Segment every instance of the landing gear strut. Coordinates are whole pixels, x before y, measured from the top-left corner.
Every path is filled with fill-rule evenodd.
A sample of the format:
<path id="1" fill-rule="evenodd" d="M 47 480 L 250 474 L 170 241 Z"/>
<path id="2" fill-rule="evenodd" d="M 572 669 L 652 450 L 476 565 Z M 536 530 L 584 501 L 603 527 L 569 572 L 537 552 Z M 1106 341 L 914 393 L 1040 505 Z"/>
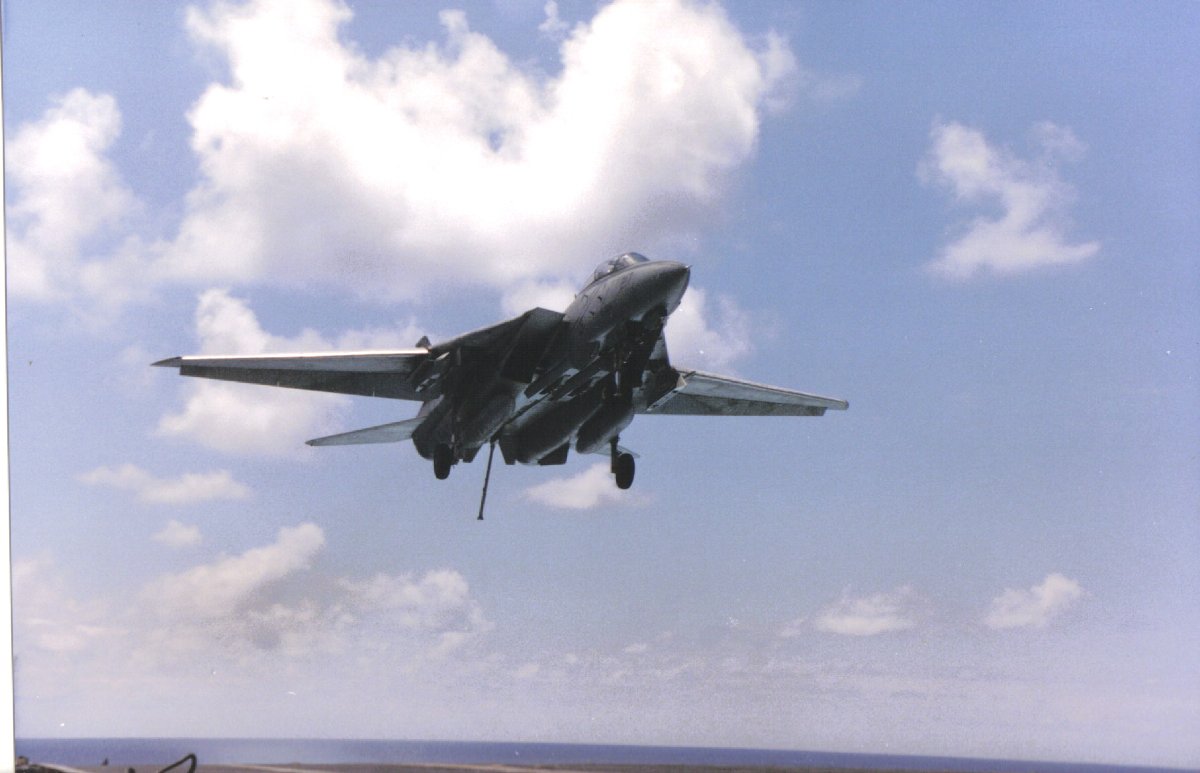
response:
<path id="1" fill-rule="evenodd" d="M 435 446 L 433 454 L 433 460 L 434 472 L 437 479 L 443 480 L 449 476 L 454 460 L 453 450 L 448 444 L 440 443 Z"/>
<path id="2" fill-rule="evenodd" d="M 620 451 L 618 447 L 618 437 L 613 437 L 610 442 L 611 454 L 611 470 L 615 476 L 617 487 L 622 490 L 629 489 L 633 483 L 635 472 L 635 460 L 632 454 Z"/>

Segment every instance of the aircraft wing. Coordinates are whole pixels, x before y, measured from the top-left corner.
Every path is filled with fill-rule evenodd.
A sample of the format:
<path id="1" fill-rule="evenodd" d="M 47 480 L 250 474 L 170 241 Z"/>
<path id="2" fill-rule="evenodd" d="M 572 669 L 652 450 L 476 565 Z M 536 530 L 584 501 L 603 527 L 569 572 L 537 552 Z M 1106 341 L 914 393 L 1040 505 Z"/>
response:
<path id="1" fill-rule="evenodd" d="M 398 442 L 408 440 L 425 419 L 425 415 L 410 419 L 314 439 L 307 441 L 307 445 L 314 446 L 347 445 Z"/>
<path id="2" fill-rule="evenodd" d="M 676 385 L 640 412 L 644 414 L 690 415 L 773 416 L 785 415 L 804 416 L 821 416 L 827 409 L 845 410 L 849 404 L 845 401 L 693 370 L 680 370 Z"/>
<path id="3" fill-rule="evenodd" d="M 248 383 L 345 394 L 425 401 L 440 395 L 444 375 L 455 365 L 482 354 L 490 361 L 505 363 L 505 376 L 530 377 L 563 318 L 561 313 L 536 308 L 512 319 L 462 335 L 434 347 L 424 340 L 415 348 L 379 351 L 175 357 L 153 363 L 157 366 L 178 367 L 181 375 Z"/>
<path id="4" fill-rule="evenodd" d="M 387 351 L 225 356 L 193 356 L 177 357 L 155 362 L 155 366 L 178 367 L 181 375 L 247 383 L 347 394 L 412 399 L 423 399 L 411 386 L 411 378 L 420 366 L 429 361 L 429 349 L 421 348 Z"/>

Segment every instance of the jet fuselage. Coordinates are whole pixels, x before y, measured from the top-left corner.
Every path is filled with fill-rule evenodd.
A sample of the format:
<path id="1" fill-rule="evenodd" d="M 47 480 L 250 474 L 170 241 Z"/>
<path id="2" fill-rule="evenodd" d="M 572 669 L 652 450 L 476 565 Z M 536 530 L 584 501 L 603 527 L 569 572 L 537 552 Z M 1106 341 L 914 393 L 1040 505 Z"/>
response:
<path id="1" fill-rule="evenodd" d="M 429 417 L 412 436 L 418 452 L 425 458 L 445 458 L 448 450 L 454 461 L 472 459 L 482 445 L 498 437 L 506 463 L 555 464 L 565 461 L 571 440 L 579 438 L 581 452 L 601 451 L 632 419 L 642 376 L 668 316 L 678 307 L 689 282 L 690 268 L 674 261 L 651 261 L 635 253 L 627 253 L 602 264 L 564 312 L 561 323 L 535 370 L 541 375 L 530 382 L 518 376 L 503 378 L 507 362 L 485 362 L 461 374 L 458 382 L 437 398 L 426 403 L 421 411 Z"/>

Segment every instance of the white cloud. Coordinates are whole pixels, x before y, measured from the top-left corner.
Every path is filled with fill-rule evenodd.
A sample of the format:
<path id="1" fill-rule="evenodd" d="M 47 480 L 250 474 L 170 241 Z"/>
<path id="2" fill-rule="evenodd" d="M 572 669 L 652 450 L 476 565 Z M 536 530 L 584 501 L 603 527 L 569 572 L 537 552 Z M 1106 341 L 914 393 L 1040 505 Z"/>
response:
<path id="1" fill-rule="evenodd" d="M 79 476 L 79 480 L 90 485 L 101 485 L 135 493 L 139 501 L 156 504 L 188 504 L 221 499 L 244 499 L 251 493 L 246 486 L 234 480 L 230 472 L 224 469 L 207 473 L 187 473 L 178 478 L 170 479 L 159 478 L 134 464 L 125 464 L 118 467 L 100 467 Z"/>
<path id="2" fill-rule="evenodd" d="M 198 527 L 194 525 L 186 525 L 176 520 L 172 519 L 163 529 L 151 537 L 156 541 L 176 549 L 196 546 L 202 542 L 202 536 Z"/>
<path id="3" fill-rule="evenodd" d="M 1080 599 L 1084 593 L 1079 583 L 1058 573 L 1050 573 L 1043 582 L 1028 589 L 1007 589 L 992 601 L 991 607 L 984 621 L 987 626 L 994 629 L 1033 627 L 1044 627 Z"/>
<path id="4" fill-rule="evenodd" d="M 276 542 L 157 579 L 141 595 L 150 615 L 165 625 L 154 632 L 162 657 L 186 657 L 197 650 L 216 645 L 239 658 L 255 652 L 278 652 L 290 658 L 330 655 L 350 651 L 371 651 L 375 657 L 444 658 L 492 629 L 479 603 L 472 597 L 466 578 L 453 569 L 431 570 L 418 577 L 413 574 L 391 575 L 380 573 L 368 579 L 329 577 L 310 568 L 325 544 L 323 530 L 309 523 L 280 530 Z"/>
<path id="5" fill-rule="evenodd" d="M 931 148 L 919 171 L 922 180 L 948 189 L 959 204 L 1001 208 L 1001 215 L 977 215 L 966 226 L 965 233 L 944 248 L 938 258 L 928 265 L 931 270 L 951 278 L 964 279 L 986 271 L 1001 274 L 1014 274 L 1049 265 L 1075 263 L 1093 256 L 1099 251 L 1099 242 L 1069 243 L 1066 238 L 1069 225 L 1066 211 L 1074 196 L 1074 188 L 1060 179 L 1057 159 L 1079 157 L 1084 146 L 1069 130 L 1047 122 L 1035 126 L 1034 135 L 1042 150 L 1039 158 L 1024 161 L 1005 149 L 991 146 L 981 131 L 956 123 L 936 122 L 931 132 Z"/>
<path id="6" fill-rule="evenodd" d="M 554 40 L 561 40 L 569 29 L 569 25 L 559 17 L 558 3 L 554 0 L 547 0 L 543 8 L 545 16 L 544 20 L 539 24 L 538 29 L 542 34 Z"/>
<path id="7" fill-rule="evenodd" d="M 870 636 L 913 628 L 917 623 L 919 599 L 911 587 L 903 586 L 894 591 L 862 597 L 852 597 L 846 594 L 838 601 L 822 610 L 814 620 L 815 628 L 824 632 L 856 636 Z"/>
<path id="8" fill-rule="evenodd" d="M 188 396 L 182 412 L 164 415 L 158 425 L 158 434 L 185 437 L 220 451 L 247 454 L 290 455 L 304 453 L 306 439 L 335 431 L 351 401 L 343 396 L 189 378 L 184 388 Z M 292 339 L 274 336 L 262 329 L 254 313 L 243 300 L 231 297 L 226 290 L 213 289 L 201 294 L 195 315 L 201 354 L 244 354 L 274 352 L 332 350 L 336 345 L 326 341 L 315 331 L 305 330 Z M 360 343 L 380 338 L 376 330 L 361 341 L 345 335 L 340 343 Z"/>
<path id="9" fill-rule="evenodd" d="M 20 127 L 9 144 L 11 285 L 20 296 L 50 298 L 87 295 L 107 309 L 167 282 L 325 283 L 375 296 L 410 297 L 428 285 L 489 285 L 501 291 L 507 311 L 566 304 L 583 274 L 599 259 L 630 249 L 680 244 L 718 202 L 725 176 L 753 154 L 762 111 L 780 104 L 780 87 L 795 79 L 811 85 L 782 38 L 770 32 L 756 50 L 717 6 L 666 0 L 611 3 L 562 40 L 560 75 L 547 78 L 513 62 L 458 11 L 440 15 L 446 37 L 440 44 L 402 44 L 373 59 L 339 36 L 352 11 L 332 1 L 219 3 L 187 12 L 188 34 L 228 64 L 228 81 L 209 85 L 188 115 L 201 180 L 187 196 L 178 232 L 166 239 L 130 237 L 102 248 L 103 258 L 83 259 L 96 236 L 116 232 L 140 206 L 107 156 L 120 130 L 120 114 L 112 97 L 76 90 L 59 100 L 39 121 Z M 345 404 L 302 394 L 246 399 L 252 388 L 213 384 L 195 387 L 186 410 L 162 420 L 160 432 L 194 437 L 221 450 L 280 454 L 332 426 Z M 712 305 L 693 289 L 671 334 L 695 365 L 719 367 L 746 350 L 737 309 L 725 298 Z M 208 351 L 264 351 L 282 342 L 260 331 L 247 308 L 229 348 L 214 330 Z M 545 6 L 547 31 L 567 32 L 554 3 Z"/>
<path id="10" fill-rule="evenodd" d="M 763 746 L 816 716 L 831 730 L 816 742 L 834 749 L 847 728 L 887 727 L 939 711 L 956 717 L 954 730 L 933 743 L 961 744 L 961 726 L 977 728 L 983 735 L 975 750 L 1002 748 L 1017 727 L 1035 732 L 1049 721 L 1068 728 L 1071 748 L 1094 748 L 1095 725 L 1118 741 L 1105 748 L 1110 759 L 1126 759 L 1130 728 L 1146 727 L 1143 757 L 1186 761 L 1190 746 L 1175 744 L 1168 756 L 1156 757 L 1163 738 L 1189 737 L 1198 709 L 1190 674 L 1115 656 L 1112 642 L 1087 637 L 1076 647 L 1036 648 L 1006 660 L 1004 648 L 982 648 L 953 629 L 930 631 L 925 647 L 781 646 L 763 638 L 760 625 L 714 640 L 694 628 L 677 637 L 625 638 L 626 629 L 580 638 L 575 631 L 559 637 L 517 630 L 495 638 L 462 631 L 466 644 L 446 654 L 440 632 L 390 624 L 386 604 L 357 603 L 341 584 L 322 577 L 327 566 L 289 574 L 287 593 L 257 593 L 229 618 L 166 624 L 142 606 L 111 596 L 108 615 L 100 605 L 78 603 L 57 584 L 72 574 L 68 568 L 20 560 L 14 563 L 17 668 L 23 696 L 21 720 L 27 727 L 98 727 L 101 734 L 132 724 L 164 737 L 182 724 L 228 734 L 252 718 L 286 715 L 286 724 L 266 729 L 340 732 L 356 727 L 381 736 L 399 724 L 433 737 L 469 721 L 507 736 L 531 731 L 550 738 L 566 723 L 653 744 L 664 727 L 686 730 L 682 743 Z M 114 694 L 139 696 L 112 715 L 97 716 L 95 707 Z M 731 714 L 761 717 L 747 734 L 725 735 Z M 158 707 L 183 692 L 189 699 L 165 719 Z M 649 642 L 643 654 L 624 654 L 622 644 Z M 873 739 L 878 746 L 896 742 L 890 730 Z M 220 709 L 238 701 L 248 710 L 233 715 Z M 373 708 L 383 702 L 396 708 L 384 719 Z M 382 581 L 376 599 L 392 598 Z M 471 594 L 450 593 L 470 605 Z M 596 717 L 622 719 L 598 726 Z M 506 622 L 520 630 L 520 616 Z M 420 586 L 420 572 L 407 579 Z M 82 575 L 87 590 L 99 590 Z M 1187 657 L 1157 660 L 1187 663 Z"/>
<path id="11" fill-rule="evenodd" d="M 759 55 L 769 79 L 775 85 L 764 101 L 767 111 L 773 113 L 783 112 L 793 104 L 797 97 L 805 97 L 810 103 L 827 104 L 851 98 L 859 92 L 864 80 L 858 75 L 821 73 L 799 64 L 783 38 L 772 31 L 766 35 L 766 49 Z"/>
<path id="12" fill-rule="evenodd" d="M 371 294 L 409 295 L 445 277 L 500 287 L 581 272 L 602 257 L 688 231 L 719 194 L 722 177 L 753 153 L 759 126 L 759 109 L 794 66 L 790 52 L 772 35 L 764 52 L 754 52 L 717 6 L 670 1 L 612 3 L 562 43 L 562 72 L 553 79 L 530 74 L 515 64 L 486 37 L 471 31 L 462 12 L 443 11 L 444 43 L 395 48 L 372 60 L 338 37 L 351 11 L 324 0 L 217 5 L 188 13 L 188 32 L 229 63 L 230 82 L 210 86 L 188 114 L 203 181 L 189 197 L 188 213 L 165 258 L 173 275 L 208 280 L 333 281 Z"/>
<path id="13" fill-rule="evenodd" d="M 420 631 L 442 631 L 475 632 L 489 630 L 492 626 L 486 619 L 479 604 L 471 599 L 468 581 L 459 572 L 448 569 L 428 571 L 418 580 L 410 574 L 395 576 L 380 573 L 366 581 L 341 580 L 340 584 L 352 605 L 359 609 L 387 612 L 391 620 L 403 627 Z"/>
<path id="14" fill-rule="evenodd" d="M 77 291 L 96 279 L 96 258 L 85 258 L 101 236 L 110 235 L 141 207 L 106 154 L 121 131 L 121 117 L 115 100 L 107 94 L 93 94 L 79 87 L 53 100 L 53 104 L 38 121 L 20 126 L 5 147 L 5 173 L 10 186 L 11 202 L 7 208 L 8 289 L 14 296 L 44 300 L 56 299 Z M 118 291 L 116 284 L 106 290 Z"/>
<path id="15" fill-rule="evenodd" d="M 707 293 L 699 287 L 690 287 L 679 306 L 669 319 L 665 331 L 668 350 L 673 365 L 721 371 L 729 370 L 735 361 L 748 355 L 752 350 L 751 327 L 748 316 L 730 297 L 718 296 L 715 304 L 710 303 Z"/>
<path id="16" fill-rule="evenodd" d="M 437 335 L 420 327 L 416 320 L 410 317 L 403 325 L 389 327 L 375 327 L 348 331 L 339 335 L 333 345 L 333 349 L 342 351 L 399 349 L 412 347 L 423 336 L 427 336 L 432 340 L 440 340 Z"/>
<path id="17" fill-rule="evenodd" d="M 17 560 L 13 565 L 15 649 L 27 690 L 45 700 L 94 688 L 108 695 L 115 689 L 152 693 L 177 691 L 182 683 L 203 691 L 218 683 L 235 694 L 258 694 L 277 679 L 288 685 L 331 670 L 354 675 L 365 685 L 377 685 L 382 671 L 393 683 L 397 674 L 423 674 L 434 661 L 465 675 L 471 673 L 473 648 L 492 627 L 462 574 L 450 569 L 367 579 L 334 576 L 312 568 L 325 543 L 323 530 L 310 523 L 280 530 L 273 542 L 154 579 L 131 597 L 78 600 L 66 587 L 70 573 L 47 558 Z M 320 668 L 296 667 L 302 660 Z"/>
<path id="18" fill-rule="evenodd" d="M 531 280 L 518 283 L 507 289 L 502 298 L 502 308 L 506 314 L 517 315 L 536 307 L 540 307 L 556 311 L 565 311 L 580 288 L 576 283 L 559 280 Z"/>
<path id="19" fill-rule="evenodd" d="M 66 591 L 62 577 L 50 560 L 44 557 L 19 559 L 12 562 L 12 580 L 14 653 L 19 656 L 34 651 L 62 654 L 81 652 L 119 634 L 121 628 L 114 626 L 103 605 L 77 601 Z"/>
<path id="20" fill-rule="evenodd" d="M 566 478 L 553 479 L 526 489 L 524 493 L 525 497 L 537 503 L 556 508 L 581 510 L 594 508 L 601 505 L 613 503 L 630 503 L 638 501 L 632 491 L 618 489 L 610 472 L 608 463 L 596 463 L 577 475 Z"/>
<path id="21" fill-rule="evenodd" d="M 335 431 L 349 403 L 342 397 L 319 394 L 315 395 L 234 384 L 201 382 L 188 385 L 189 396 L 182 412 L 163 416 L 157 429 L 161 435 L 186 437 L 215 450 L 234 454 L 287 456 L 306 454 L 305 440 Z"/>
<path id="22" fill-rule="evenodd" d="M 280 529 L 275 542 L 267 546 L 251 549 L 239 555 L 224 557 L 211 564 L 197 566 L 184 572 L 159 578 L 146 590 L 145 597 L 152 607 L 165 617 L 195 621 L 227 617 L 240 610 L 251 602 L 255 594 L 266 586 L 307 568 L 326 541 L 323 532 L 316 524 L 306 523 L 296 527 Z"/>

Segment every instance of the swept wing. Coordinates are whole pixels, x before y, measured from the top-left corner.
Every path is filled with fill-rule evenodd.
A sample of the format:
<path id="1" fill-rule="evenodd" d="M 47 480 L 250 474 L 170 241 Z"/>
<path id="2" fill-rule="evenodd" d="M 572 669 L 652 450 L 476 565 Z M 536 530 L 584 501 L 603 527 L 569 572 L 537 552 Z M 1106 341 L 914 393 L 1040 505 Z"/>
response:
<path id="1" fill-rule="evenodd" d="M 158 366 L 179 368 L 181 375 L 255 384 L 346 394 L 413 400 L 428 400 L 441 394 L 443 376 L 453 365 L 482 352 L 497 361 L 505 361 L 510 368 L 533 370 L 562 319 L 562 313 L 537 308 L 512 319 L 468 333 L 434 346 L 426 345 L 396 350 L 297 354 L 176 357 L 153 363 Z"/>
<path id="2" fill-rule="evenodd" d="M 827 409 L 846 410 L 848 402 L 696 370 L 680 370 L 675 386 L 640 412 L 646 414 L 685 415 L 774 416 L 786 415 L 803 416 L 821 416 Z"/>
<path id="3" fill-rule="evenodd" d="M 181 375 L 247 383 L 347 394 L 412 399 L 421 399 L 411 385 L 411 377 L 421 365 L 429 360 L 429 350 L 423 347 L 402 350 L 341 353 L 315 353 L 275 355 L 223 356 L 214 357 L 198 356 L 177 357 L 153 363 L 158 366 L 179 368 Z"/>

